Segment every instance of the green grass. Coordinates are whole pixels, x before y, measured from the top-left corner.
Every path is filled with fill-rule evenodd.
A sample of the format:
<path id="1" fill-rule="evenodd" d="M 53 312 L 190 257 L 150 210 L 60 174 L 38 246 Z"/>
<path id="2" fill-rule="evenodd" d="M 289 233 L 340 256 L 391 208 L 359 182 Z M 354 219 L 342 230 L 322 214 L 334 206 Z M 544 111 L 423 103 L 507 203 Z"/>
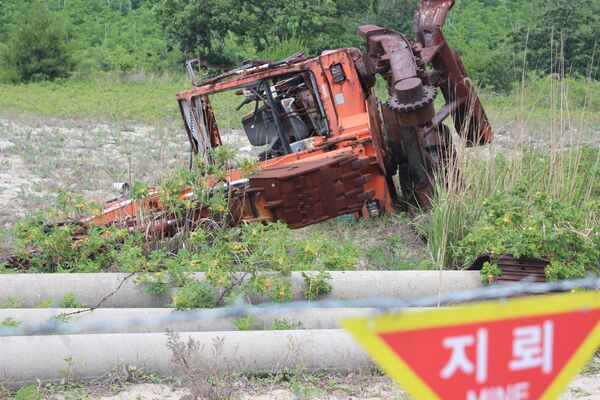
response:
<path id="1" fill-rule="evenodd" d="M 142 81 L 122 80 L 107 76 L 94 79 L 81 80 L 73 79 L 57 82 L 41 82 L 17 85 L 0 84 L 0 108 L 29 112 L 38 115 L 68 118 L 96 118 L 106 120 L 117 120 L 121 119 L 152 123 L 166 119 L 179 118 L 179 112 L 175 95 L 191 86 L 187 80 L 166 77 L 145 77 Z"/>
<path id="2" fill-rule="evenodd" d="M 145 76 L 138 80 L 128 79 L 120 79 L 112 74 L 89 79 L 71 79 L 52 82 L 48 81 L 14 85 L 0 83 L 0 107 L 8 110 L 29 112 L 36 115 L 78 119 L 98 119 L 104 122 L 126 120 L 151 124 L 155 124 L 167 120 L 179 120 L 180 116 L 176 94 L 193 87 L 184 76 L 175 77 L 169 76 Z M 230 91 L 210 96 L 219 127 L 225 130 L 241 127 L 241 118 L 251 107 L 247 106 L 239 111 L 234 110 L 243 98 Z"/>
<path id="3" fill-rule="evenodd" d="M 55 82 L 40 82 L 16 85 L 0 84 L 0 108 L 29 112 L 34 114 L 67 118 L 91 118 L 115 120 L 129 120 L 150 123 L 171 119 L 179 119 L 179 112 L 175 95 L 179 92 L 192 88 L 191 84 L 183 74 L 176 76 L 146 76 L 122 79 L 112 73 L 83 80 L 74 78 Z M 509 94 L 498 94 L 480 90 L 480 96 L 488 114 L 497 129 L 508 129 L 516 117 L 521 118 L 532 128 L 541 131 L 548 131 L 548 116 L 556 97 L 570 109 L 569 118 L 579 124 L 583 122 L 595 128 L 600 124 L 600 82 L 581 79 L 565 78 L 562 87 L 566 88 L 563 92 L 550 94 L 552 88 L 557 86 L 557 81 L 550 77 L 542 78 L 531 77 L 524 86 L 526 95 L 523 99 L 520 88 Z M 240 117 L 248 110 L 249 106 L 239 111 L 234 110 L 243 98 L 230 92 L 215 94 L 211 99 L 221 129 L 241 128 Z M 384 101 L 387 97 L 383 85 L 378 81 L 377 92 Z"/>

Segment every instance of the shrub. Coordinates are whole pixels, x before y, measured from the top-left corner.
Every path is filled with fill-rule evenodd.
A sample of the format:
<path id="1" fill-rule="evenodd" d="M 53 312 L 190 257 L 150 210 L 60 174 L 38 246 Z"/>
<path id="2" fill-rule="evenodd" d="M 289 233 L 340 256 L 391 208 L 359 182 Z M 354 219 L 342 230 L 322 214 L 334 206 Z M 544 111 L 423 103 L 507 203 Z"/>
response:
<path id="1" fill-rule="evenodd" d="M 497 191 L 483 201 L 483 209 L 479 219 L 469 228 L 466 237 L 459 242 L 454 254 L 464 259 L 464 264 L 471 264 L 478 256 L 488 253 L 493 259 L 508 254 L 518 258 L 523 256 L 550 260 L 550 264 L 545 270 L 548 280 L 552 281 L 562 279 L 579 278 L 584 276 L 587 269 L 596 269 L 600 246 L 599 226 L 589 226 L 586 216 L 594 211 L 592 204 L 587 203 L 580 207 L 576 207 L 557 200 L 553 200 L 548 193 L 542 192 L 528 193 L 529 182 L 521 181 L 510 191 Z M 482 273 L 487 274 L 491 272 L 491 267 Z"/>
<path id="2" fill-rule="evenodd" d="M 177 171 L 159 184 L 157 191 L 164 213 L 176 216 L 177 234 L 167 237 L 159 233 L 130 232 L 125 228 L 74 223 L 83 215 L 98 214 L 99 206 L 85 203 L 82 197 L 67 191 L 60 191 L 53 206 L 37 212 L 19 222 L 13 231 L 15 251 L 27 272 L 95 272 L 106 271 L 139 272 L 137 282 L 146 286 L 148 293 L 161 297 L 169 285 L 180 288 L 173 297 L 172 306 L 181 309 L 221 305 L 239 298 L 267 297 L 275 301 L 289 301 L 292 297 L 290 277 L 292 269 L 318 271 L 314 276 L 306 277 L 307 289 L 304 296 L 309 300 L 331 290 L 325 270 L 350 269 L 357 260 L 357 253 L 353 246 L 317 236 L 305 240 L 289 241 L 289 229 L 283 223 L 244 223 L 230 227 L 229 198 L 225 185 L 209 185 L 209 176 L 220 181 L 225 177 L 228 169 L 239 165 L 232 160 L 233 152 L 224 145 L 213 151 L 214 164 L 208 165 L 198 160 L 192 163 L 192 169 Z M 139 205 L 144 204 L 148 190 L 134 183 L 132 196 Z M 148 221 L 157 216 L 140 207 L 140 220 Z M 195 195 L 193 199 L 180 199 L 180 193 L 189 187 Z M 210 218 L 198 218 L 198 211 L 203 206 L 211 211 Z M 193 272 L 204 272 L 207 280 L 202 282 L 192 279 Z M 251 174 L 256 167 L 242 163 L 246 173 Z M 64 298 L 64 303 L 77 304 L 73 296 Z"/>
<path id="3" fill-rule="evenodd" d="M 74 63 L 71 54 L 71 50 L 65 39 L 66 35 L 62 24 L 52 15 L 43 1 L 38 0 L 31 5 L 19 28 L 14 31 L 8 44 L 2 52 L 2 62 L 6 71 L 4 79 L 19 82 L 28 81 L 51 80 L 57 78 L 67 77 L 74 67 Z"/>
<path id="4" fill-rule="evenodd" d="M 195 280 L 189 282 L 176 292 L 173 296 L 173 301 L 172 306 L 179 310 L 187 310 L 197 308 L 210 308 L 216 306 L 216 299 L 212 288 L 204 282 Z"/>

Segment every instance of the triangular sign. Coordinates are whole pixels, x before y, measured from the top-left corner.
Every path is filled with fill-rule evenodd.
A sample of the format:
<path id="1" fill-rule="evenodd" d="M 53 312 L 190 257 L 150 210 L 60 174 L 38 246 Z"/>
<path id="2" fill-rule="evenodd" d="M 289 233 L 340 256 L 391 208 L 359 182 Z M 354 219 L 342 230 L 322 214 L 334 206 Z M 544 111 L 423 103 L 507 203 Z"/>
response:
<path id="1" fill-rule="evenodd" d="M 541 296 L 479 303 L 462 306 L 383 315 L 371 318 L 346 319 L 340 322 L 343 327 L 348 329 L 374 360 L 389 375 L 402 385 L 416 399 L 481 400 L 512 400 L 555 399 L 600 345 L 600 292 L 585 292 Z"/>

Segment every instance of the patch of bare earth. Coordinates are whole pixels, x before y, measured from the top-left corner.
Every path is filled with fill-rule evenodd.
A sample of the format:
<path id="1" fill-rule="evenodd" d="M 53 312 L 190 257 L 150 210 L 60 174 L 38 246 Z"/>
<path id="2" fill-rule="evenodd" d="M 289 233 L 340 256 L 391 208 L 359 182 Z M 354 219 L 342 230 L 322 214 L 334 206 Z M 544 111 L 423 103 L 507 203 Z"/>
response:
<path id="1" fill-rule="evenodd" d="M 40 207 L 50 205 L 59 188 L 82 194 L 87 200 L 101 203 L 117 195 L 110 189 L 114 182 L 142 181 L 153 184 L 176 166 L 186 167 L 189 157 L 189 149 L 183 128 L 174 122 L 155 127 L 120 121 L 112 122 L 100 122 L 88 120 L 64 120 L 19 113 L 2 113 L 0 119 L 0 228 L 7 228 L 24 215 Z"/>

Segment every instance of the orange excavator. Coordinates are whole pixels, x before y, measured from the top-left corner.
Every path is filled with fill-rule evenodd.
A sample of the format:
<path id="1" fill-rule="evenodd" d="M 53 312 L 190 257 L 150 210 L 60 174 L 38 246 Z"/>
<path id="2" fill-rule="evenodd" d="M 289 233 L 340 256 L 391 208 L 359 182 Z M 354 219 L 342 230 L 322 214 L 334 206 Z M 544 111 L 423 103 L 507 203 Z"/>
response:
<path id="1" fill-rule="evenodd" d="M 194 88 L 178 94 L 177 98 L 192 152 L 206 164 L 213 164 L 212 151 L 223 143 L 210 97 L 233 90 L 241 99 L 238 109 L 248 108 L 240 122 L 259 163 L 254 175 L 246 176 L 241 169 L 231 169 L 224 183 L 228 188 L 230 213 L 233 221 L 282 221 L 292 228 L 303 227 L 345 214 L 366 218 L 394 211 L 394 205 L 404 203 L 411 207 L 427 208 L 434 193 L 434 176 L 445 169 L 453 154 L 451 130 L 443 123 L 450 116 L 456 131 L 469 146 L 486 144 L 492 140 L 491 127 L 459 56 L 446 42 L 441 29 L 454 0 L 424 0 L 414 16 L 414 39 L 392 30 L 372 25 L 359 26 L 357 33 L 366 40 L 366 53 L 352 47 L 323 51 L 319 56 L 305 57 L 301 52 L 280 61 L 248 62 L 240 66 L 200 80 L 196 76 L 197 67 L 206 64 L 197 59 L 187 61 L 186 67 Z M 141 222 L 136 220 L 140 206 L 161 211 L 161 203 L 151 191 L 146 203 L 122 199 L 109 204 L 101 215 L 84 221 L 99 224 L 108 224 L 126 221 L 129 227 L 138 227 Z M 377 75 L 386 82 L 389 98 L 384 102 L 376 97 L 375 88 Z M 434 100 L 440 91 L 445 103 L 436 112 Z M 176 217 L 172 215 L 163 218 L 157 229 L 162 229 Z M 195 197 L 191 189 L 181 193 L 182 199 Z M 202 217 L 209 217 L 210 210 L 201 206 Z"/>
<path id="2" fill-rule="evenodd" d="M 446 42 L 441 29 L 454 0 L 423 0 L 414 17 L 414 39 L 392 30 L 372 25 L 359 26 L 358 34 L 366 40 L 366 52 L 353 47 L 322 51 L 321 55 L 305 57 L 301 52 L 279 61 L 253 61 L 202 79 L 196 78 L 198 67 L 205 65 L 200 59 L 189 60 L 185 65 L 194 87 L 176 95 L 193 155 L 205 165 L 214 163 L 214 150 L 224 144 L 210 99 L 230 90 L 241 98 L 238 110 L 245 110 L 240 122 L 257 166 L 252 175 L 234 167 L 217 181 L 206 181 L 226 188 L 230 223 L 235 224 L 241 221 L 282 221 L 292 228 L 299 228 L 349 213 L 356 218 L 367 218 L 394 212 L 394 205 L 405 204 L 411 209 L 428 207 L 434 192 L 434 176 L 445 171 L 454 154 L 451 129 L 443 123 L 450 116 L 455 130 L 468 146 L 482 145 L 492 141 L 491 127 L 459 56 Z M 181 216 L 167 210 L 161 203 L 157 192 L 151 189 L 142 201 L 123 198 L 108 203 L 101 214 L 81 219 L 82 231 L 89 224 L 125 226 L 132 230 L 169 232 L 171 226 L 182 226 Z M 196 198 L 195 218 L 211 217 L 210 208 L 198 203 L 196 195 L 190 187 L 181 193 L 181 200 Z M 381 101 L 375 91 L 378 76 L 386 83 L 389 99 Z M 441 93 L 443 104 L 437 111 L 433 101 Z M 161 217 L 141 218 L 142 214 Z"/>

